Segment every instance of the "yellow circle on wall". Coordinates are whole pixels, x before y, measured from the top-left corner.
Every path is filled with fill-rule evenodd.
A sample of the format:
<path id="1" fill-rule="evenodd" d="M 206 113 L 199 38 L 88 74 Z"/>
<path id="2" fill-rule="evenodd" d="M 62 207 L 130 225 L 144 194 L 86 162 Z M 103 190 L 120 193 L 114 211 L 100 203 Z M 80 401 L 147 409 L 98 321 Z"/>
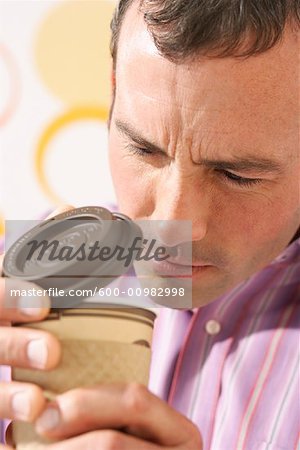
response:
<path id="1" fill-rule="evenodd" d="M 83 120 L 97 120 L 102 123 L 106 121 L 108 117 L 108 110 L 100 107 L 87 107 L 74 108 L 55 119 L 46 129 L 43 133 L 38 144 L 35 157 L 35 165 L 38 181 L 41 187 L 49 199 L 55 204 L 61 204 L 62 200 L 51 188 L 45 173 L 45 159 L 49 144 L 58 133 L 67 126 L 75 122 Z"/>
<path id="2" fill-rule="evenodd" d="M 0 215 L 0 237 L 4 235 L 5 230 L 4 219 L 2 215 Z"/>
<path id="3" fill-rule="evenodd" d="M 42 23 L 35 39 L 35 52 L 37 67 L 41 77 L 49 89 L 57 96 L 71 106 L 83 104 L 94 104 L 108 107 L 110 99 L 110 88 L 109 84 L 111 63 L 109 51 L 110 33 L 110 22 L 115 5 L 115 1 L 103 0 L 90 0 L 78 1 L 70 0 L 52 8 Z"/>

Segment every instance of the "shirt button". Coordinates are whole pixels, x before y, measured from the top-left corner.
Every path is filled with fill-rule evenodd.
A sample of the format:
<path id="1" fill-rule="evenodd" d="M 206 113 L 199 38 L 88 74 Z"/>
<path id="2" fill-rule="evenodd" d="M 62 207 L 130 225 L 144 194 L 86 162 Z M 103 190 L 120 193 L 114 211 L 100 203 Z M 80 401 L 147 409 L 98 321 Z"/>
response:
<path id="1" fill-rule="evenodd" d="M 211 335 L 215 335 L 219 333 L 221 330 L 221 326 L 219 322 L 215 320 L 210 320 L 206 322 L 205 327 L 206 332 Z"/>

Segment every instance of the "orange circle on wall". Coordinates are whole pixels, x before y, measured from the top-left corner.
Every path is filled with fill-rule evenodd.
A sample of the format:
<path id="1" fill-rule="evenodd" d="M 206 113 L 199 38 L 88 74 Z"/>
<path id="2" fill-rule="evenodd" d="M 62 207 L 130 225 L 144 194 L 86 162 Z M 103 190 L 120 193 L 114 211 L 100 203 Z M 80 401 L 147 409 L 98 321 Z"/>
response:
<path id="1" fill-rule="evenodd" d="M 98 120 L 102 123 L 107 121 L 108 117 L 108 111 L 106 108 L 96 107 L 83 107 L 75 108 L 60 116 L 46 128 L 39 141 L 36 152 L 35 159 L 35 167 L 39 183 L 48 198 L 56 204 L 62 203 L 62 201 L 58 195 L 52 190 L 45 174 L 45 158 L 49 144 L 56 135 L 58 133 L 65 127 L 77 121 L 84 120 Z"/>

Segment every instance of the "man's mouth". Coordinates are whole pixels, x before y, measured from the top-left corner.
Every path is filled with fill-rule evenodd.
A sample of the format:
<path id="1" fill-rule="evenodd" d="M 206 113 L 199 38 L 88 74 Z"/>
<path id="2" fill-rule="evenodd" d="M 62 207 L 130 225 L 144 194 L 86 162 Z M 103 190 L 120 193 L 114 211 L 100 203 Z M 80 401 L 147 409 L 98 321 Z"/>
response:
<path id="1" fill-rule="evenodd" d="M 152 264 L 155 272 L 159 275 L 182 278 L 181 277 L 188 278 L 200 275 L 214 266 L 203 262 L 197 261 L 190 261 L 170 258 L 166 260 L 160 261 L 154 260 Z"/>

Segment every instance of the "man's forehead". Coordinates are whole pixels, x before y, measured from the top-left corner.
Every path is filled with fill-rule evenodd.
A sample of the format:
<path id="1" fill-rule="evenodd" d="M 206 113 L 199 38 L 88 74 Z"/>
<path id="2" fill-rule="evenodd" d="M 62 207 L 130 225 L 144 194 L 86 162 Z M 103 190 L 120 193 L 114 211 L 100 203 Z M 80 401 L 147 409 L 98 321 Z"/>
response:
<path id="1" fill-rule="evenodd" d="M 135 0 L 128 8 L 125 15 L 121 28 L 118 44 L 118 52 L 120 57 L 124 57 L 129 56 L 128 51 L 134 48 L 135 51 L 140 51 L 149 55 L 158 55 L 158 51 L 155 45 L 153 40 L 151 39 L 145 23 L 143 19 L 143 16 L 139 9 L 139 1 Z"/>
<path id="2" fill-rule="evenodd" d="M 175 69 L 176 67 L 188 73 L 192 72 L 199 69 L 199 63 L 210 60 L 202 55 L 200 50 L 199 55 L 195 55 L 194 64 L 190 61 L 183 63 L 179 62 L 178 66 L 173 64 L 160 55 L 150 34 L 143 18 L 143 14 L 140 10 L 140 4 L 139 0 L 134 0 L 128 8 L 125 14 L 121 28 L 121 32 L 119 37 L 118 48 L 119 57 L 125 62 L 132 56 L 132 51 L 141 56 L 153 57 L 156 61 L 163 60 L 166 65 Z M 282 69 L 299 80 L 300 73 L 299 69 L 300 57 L 299 49 L 300 43 L 300 32 L 291 26 L 287 26 L 279 45 L 277 45 L 270 50 L 257 55 L 246 58 L 226 57 L 228 58 L 211 58 L 215 64 L 221 63 L 230 65 L 238 70 L 250 70 L 252 65 L 256 70 L 260 64 L 262 69 L 276 61 L 277 66 L 273 68 L 275 73 Z"/>
<path id="3" fill-rule="evenodd" d="M 299 132 L 299 64 L 298 43 L 294 33 L 288 32 L 281 45 L 263 54 L 243 60 L 235 58 L 205 58 L 200 56 L 192 62 L 174 64 L 160 55 L 148 31 L 142 15 L 138 10 L 138 2 L 134 2 L 126 13 L 119 38 L 117 69 L 117 110 L 120 105 L 126 120 L 134 121 L 141 129 L 142 117 L 146 120 L 155 112 L 156 126 L 160 123 L 168 127 L 168 121 L 172 120 L 172 129 L 176 126 L 198 130 L 201 135 L 204 128 L 224 135 L 234 133 L 238 140 L 250 143 L 255 139 L 258 146 L 269 147 L 271 151 L 275 139 L 277 148 L 295 148 L 295 132 Z"/>

